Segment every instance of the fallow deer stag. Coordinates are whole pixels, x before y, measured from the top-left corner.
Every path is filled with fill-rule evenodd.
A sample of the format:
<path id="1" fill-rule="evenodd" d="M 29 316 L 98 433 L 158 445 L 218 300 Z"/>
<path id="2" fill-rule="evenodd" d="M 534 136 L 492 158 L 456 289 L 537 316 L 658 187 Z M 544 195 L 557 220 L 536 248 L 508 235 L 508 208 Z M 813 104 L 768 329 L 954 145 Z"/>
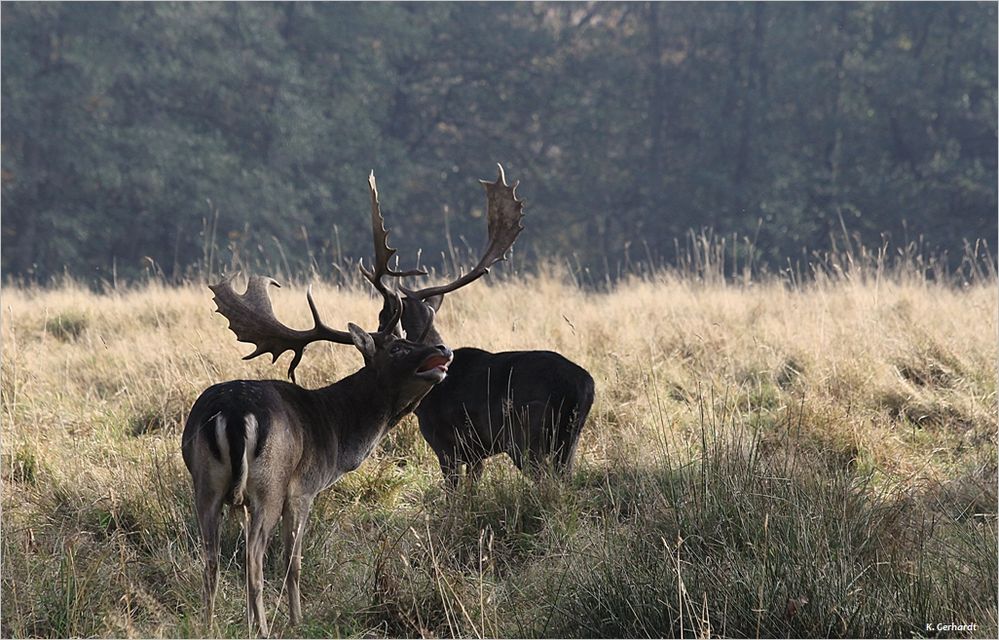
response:
<path id="1" fill-rule="evenodd" d="M 211 287 L 219 313 L 226 317 L 238 340 L 257 345 L 247 359 L 270 352 L 274 360 L 289 349 L 295 354 L 288 371 L 291 379 L 307 345 L 318 340 L 353 345 L 363 354 L 364 367 L 338 382 L 319 390 L 308 390 L 287 382 L 240 380 L 217 384 L 205 390 L 193 405 L 184 430 L 182 444 L 183 459 L 193 478 L 196 510 L 205 552 L 204 593 L 205 616 L 209 629 L 213 616 L 218 571 L 219 523 L 223 505 L 244 506 L 248 513 L 246 554 L 248 614 L 264 637 L 269 633 L 263 601 L 263 557 L 268 541 L 279 520 L 283 518 L 282 534 L 286 555 L 291 625 L 301 622 L 299 582 L 303 530 L 315 496 L 365 460 L 385 433 L 411 411 L 432 387 L 445 379 L 453 354 L 442 344 L 421 344 L 396 337 L 395 330 L 403 310 L 400 296 L 388 292 L 380 283 L 384 275 L 397 275 L 386 266 L 394 250 L 388 248 L 383 230 L 371 280 L 383 294 L 391 316 L 381 331 L 371 334 L 351 323 L 347 332 L 332 329 L 321 320 L 310 289 L 307 295 L 315 326 L 305 331 L 288 328 L 275 317 L 267 290 L 274 280 L 259 276 L 250 277 L 245 294 L 237 294 L 230 278 Z M 368 182 L 376 195 L 373 173 Z"/>
<path id="2" fill-rule="evenodd" d="M 556 352 L 546 351 L 516 351 L 492 353 L 474 347 L 456 348 L 447 379 L 427 393 L 415 411 L 421 433 L 437 455 L 446 483 L 456 485 L 462 465 L 466 465 L 469 480 L 479 479 L 485 458 L 506 452 L 520 470 L 537 470 L 548 466 L 559 476 L 569 472 L 581 431 L 594 399 L 594 381 L 587 371 Z M 474 269 L 448 284 L 416 290 L 400 287 L 404 294 L 401 326 L 407 337 L 423 344 L 439 344 L 442 340 L 433 323 L 445 295 L 471 283 L 488 273 L 491 266 L 504 259 L 522 229 L 523 203 L 516 196 L 517 183 L 509 187 L 501 165 L 496 182 L 481 180 L 487 196 L 488 246 Z M 381 311 L 382 331 L 391 325 L 392 307 L 387 302 Z M 373 225 L 376 246 L 382 241 L 385 231 L 383 224 Z"/>

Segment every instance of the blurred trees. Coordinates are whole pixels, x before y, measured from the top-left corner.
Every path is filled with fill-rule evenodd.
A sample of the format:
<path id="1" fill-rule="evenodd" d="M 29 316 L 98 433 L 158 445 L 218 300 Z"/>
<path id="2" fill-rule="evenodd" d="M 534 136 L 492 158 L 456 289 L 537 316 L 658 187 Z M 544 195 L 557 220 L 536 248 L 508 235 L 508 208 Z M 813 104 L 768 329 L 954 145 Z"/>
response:
<path id="1" fill-rule="evenodd" d="M 449 243 L 478 249 L 483 236 L 482 194 L 474 179 L 492 177 L 498 160 L 522 183 L 529 216 L 517 253 L 528 260 L 567 255 L 599 271 L 619 263 L 633 244 L 645 255 L 669 259 L 675 238 L 694 227 L 756 239 L 764 258 L 778 264 L 805 248 L 820 249 L 843 225 L 866 243 L 879 245 L 887 233 L 895 246 L 924 233 L 930 248 L 960 252 L 963 239 L 997 236 L 996 13 L 995 3 L 704 3 L 194 3 L 15 3 L 2 6 L 2 268 L 5 275 L 44 280 L 65 270 L 85 278 L 130 277 L 152 267 L 175 279 L 237 251 L 243 261 L 291 271 L 329 271 L 334 261 L 370 253 L 365 174 L 375 169 L 395 244 L 407 261 L 422 247 L 424 263 L 437 264 Z"/>

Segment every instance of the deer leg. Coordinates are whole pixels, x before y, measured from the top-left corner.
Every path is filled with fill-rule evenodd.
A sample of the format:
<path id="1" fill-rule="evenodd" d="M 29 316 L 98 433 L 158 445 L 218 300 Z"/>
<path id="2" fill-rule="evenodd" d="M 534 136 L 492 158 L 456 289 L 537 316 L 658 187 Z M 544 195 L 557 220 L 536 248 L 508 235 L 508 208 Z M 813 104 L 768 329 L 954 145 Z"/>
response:
<path id="1" fill-rule="evenodd" d="M 573 450 L 573 445 L 569 443 L 563 443 L 556 452 L 552 459 L 552 470 L 554 475 L 561 478 L 567 477 L 571 470 Z"/>
<path id="2" fill-rule="evenodd" d="M 570 412 L 568 421 L 564 429 L 565 436 L 563 448 L 560 452 L 561 469 L 563 476 L 567 477 L 573 468 L 580 437 L 590 409 L 591 398 L 589 401 L 584 400 L 584 404 L 578 405 Z"/>
<path id="3" fill-rule="evenodd" d="M 531 444 L 536 440 L 534 433 L 540 412 L 535 408 L 536 403 L 527 403 L 513 409 L 510 413 L 507 442 L 507 452 L 516 467 L 524 473 L 530 472 L 536 456 Z"/>
<path id="4" fill-rule="evenodd" d="M 202 539 L 202 548 L 204 556 L 203 591 L 203 604 L 206 629 L 210 632 L 213 623 L 219 566 L 218 562 L 219 554 L 219 524 L 222 506 L 221 495 L 213 495 L 207 491 L 199 491 L 197 495 L 196 508 Z"/>
<path id="5" fill-rule="evenodd" d="M 263 572 L 264 556 L 269 538 L 275 527 L 280 516 L 280 509 L 273 505 L 266 502 L 252 512 L 247 537 L 246 553 L 247 559 L 247 606 L 252 619 L 256 624 L 262 637 L 268 636 L 268 625 L 263 597 L 263 589 L 264 585 Z"/>
<path id="6" fill-rule="evenodd" d="M 304 532 L 309 513 L 312 506 L 312 498 L 299 497 L 301 498 L 286 500 L 283 516 L 282 531 L 283 541 L 286 555 L 287 575 L 287 584 L 289 600 L 291 626 L 297 626 L 301 621 L 301 609 L 299 584 L 301 569 L 301 558 Z"/>
<path id="7" fill-rule="evenodd" d="M 526 423 L 525 434 L 528 442 L 526 450 L 529 454 L 530 475 L 538 480 L 548 472 L 558 472 L 560 466 L 559 461 L 564 447 L 558 431 L 559 423 L 561 419 L 560 412 L 554 410 L 548 402 L 533 402 L 526 406 L 529 412 Z"/>
<path id="8" fill-rule="evenodd" d="M 568 433 L 560 437 L 560 446 L 553 459 L 553 466 L 556 473 L 562 477 L 567 477 L 571 471 L 575 454 L 577 447 L 580 434 L 580 430 L 574 422 L 570 422 L 569 424 L 565 425 L 565 429 Z"/>

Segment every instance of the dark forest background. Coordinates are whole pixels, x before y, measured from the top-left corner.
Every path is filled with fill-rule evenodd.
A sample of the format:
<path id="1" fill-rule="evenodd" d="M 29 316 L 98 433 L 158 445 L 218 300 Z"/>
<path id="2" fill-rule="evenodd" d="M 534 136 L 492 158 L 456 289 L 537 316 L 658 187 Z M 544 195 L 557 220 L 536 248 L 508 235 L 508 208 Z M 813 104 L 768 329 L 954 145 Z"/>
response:
<path id="1" fill-rule="evenodd" d="M 834 236 L 894 250 L 920 238 L 926 250 L 962 254 L 964 241 L 997 236 L 997 20 L 995 3 L 558 3 L 286 3 L 4 3 L 2 7 L 2 269 L 5 276 L 43 283 L 66 272 L 84 279 L 131 278 L 152 270 L 176 280 L 239 256 L 244 263 L 301 273 L 310 268 L 322 273 L 370 251 L 366 175 L 374 168 L 399 255 L 434 266 L 448 250 L 478 250 L 484 234 L 482 191 L 474 180 L 494 177 L 497 160 L 521 183 L 529 217 L 515 254 L 522 265 L 551 256 L 609 273 L 631 258 L 669 261 L 689 230 L 711 229 L 773 265 L 829 245 Z"/>

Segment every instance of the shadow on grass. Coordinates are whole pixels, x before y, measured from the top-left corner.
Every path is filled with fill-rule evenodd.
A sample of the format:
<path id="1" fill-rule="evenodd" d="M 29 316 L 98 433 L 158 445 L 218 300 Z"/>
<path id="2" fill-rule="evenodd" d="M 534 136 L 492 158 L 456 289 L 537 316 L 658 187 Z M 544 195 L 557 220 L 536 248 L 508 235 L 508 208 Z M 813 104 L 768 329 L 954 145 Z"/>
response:
<path id="1" fill-rule="evenodd" d="M 547 613 L 542 627 L 527 634 L 561 637 L 677 637 L 683 635 L 754 637 L 897 637 L 926 634 L 925 624 L 947 621 L 978 623 L 976 634 L 991 638 L 996 628 L 997 559 L 995 507 L 976 518 L 958 519 L 938 510 L 921 495 L 873 485 L 869 477 L 777 453 L 761 455 L 755 444 L 710 443 L 697 463 L 675 470 L 665 458 L 658 467 L 645 470 L 606 470 L 576 477 L 584 489 L 601 487 L 613 515 L 627 514 L 628 526 L 603 530 L 610 533 L 592 542 L 587 560 L 570 562 L 557 601 L 540 589 L 532 596 Z M 977 507 L 987 502 L 987 497 L 977 493 L 966 500 Z"/>
<path id="2" fill-rule="evenodd" d="M 788 637 L 878 637 L 926 635 L 925 623 L 977 623 L 973 636 L 990 637 L 996 632 L 996 533 L 994 466 L 933 489 L 899 489 L 852 469 L 821 463 L 792 445 L 730 436 L 704 439 L 697 452 L 662 449 L 653 463 L 581 467 L 568 482 L 530 480 L 508 465 L 494 465 L 479 485 L 449 493 L 432 484 L 402 501 L 348 503 L 331 500 L 329 514 L 310 523 L 303 580 L 306 626 L 287 632 L 306 636 L 351 635 L 405 637 L 671 637 L 693 635 Z M 51 516 L 45 523 L 11 522 L 35 530 L 4 529 L 4 629 L 14 635 L 96 635 L 111 628 L 126 633 L 129 625 L 165 620 L 179 633 L 198 633 L 200 560 L 187 480 L 171 467 L 144 473 L 146 491 L 133 490 L 110 499 L 73 484 L 54 488 L 38 505 Z M 219 628 L 229 636 L 244 633 L 239 524 L 231 522 L 224 543 Z M 268 571 L 268 610 L 280 607 L 276 628 L 284 630 L 286 605 L 280 599 L 280 545 L 274 543 Z"/>

